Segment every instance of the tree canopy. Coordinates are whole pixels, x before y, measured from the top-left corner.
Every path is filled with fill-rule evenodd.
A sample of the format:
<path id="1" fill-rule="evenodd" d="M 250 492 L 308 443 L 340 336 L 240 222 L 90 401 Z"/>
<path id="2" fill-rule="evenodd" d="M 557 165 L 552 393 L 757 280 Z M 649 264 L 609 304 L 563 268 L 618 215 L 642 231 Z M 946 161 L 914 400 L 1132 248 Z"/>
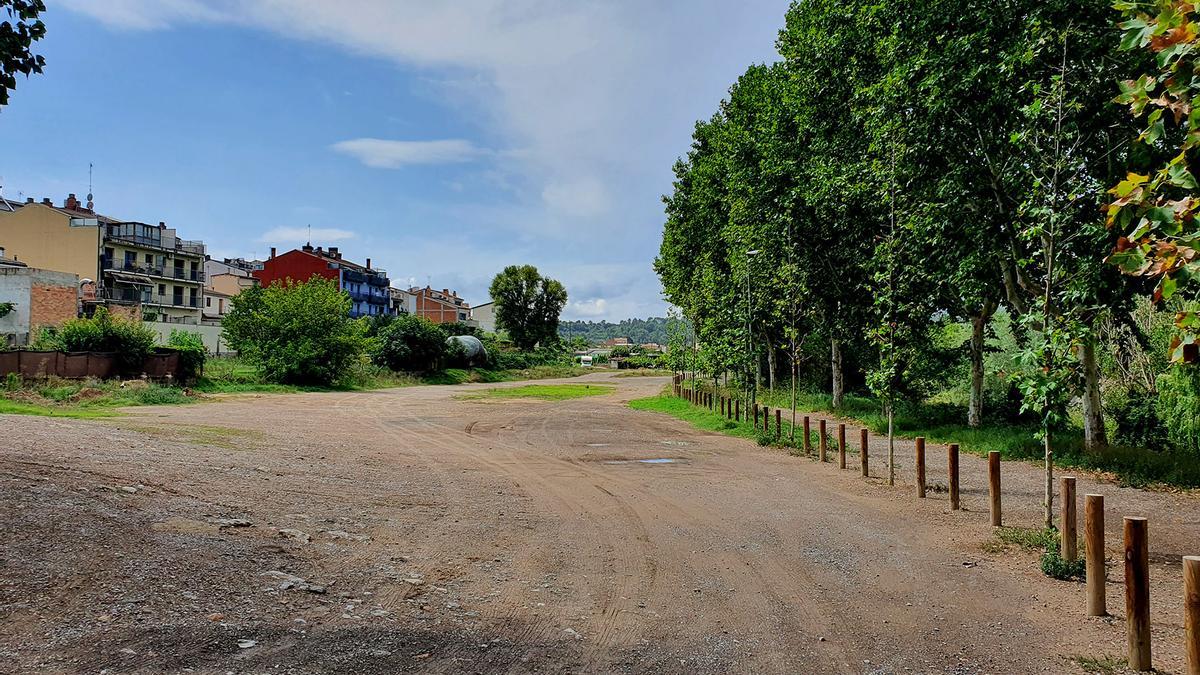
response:
<path id="1" fill-rule="evenodd" d="M 496 326 L 506 331 L 515 345 L 522 350 L 533 350 L 539 343 L 544 346 L 557 339 L 560 314 L 567 301 L 567 292 L 560 282 L 540 274 L 535 266 L 529 265 L 507 267 L 495 276 L 488 291 L 495 305 Z"/>
<path id="2" fill-rule="evenodd" d="M 46 27 L 39 17 L 46 9 L 43 0 L 0 0 L 0 15 L 7 15 L 7 19 L 0 22 L 0 107 L 9 104 L 9 91 L 16 89 L 18 74 L 29 75 L 42 73 L 45 65 L 45 58 L 32 52 L 34 42 L 41 40 L 46 35 Z"/>

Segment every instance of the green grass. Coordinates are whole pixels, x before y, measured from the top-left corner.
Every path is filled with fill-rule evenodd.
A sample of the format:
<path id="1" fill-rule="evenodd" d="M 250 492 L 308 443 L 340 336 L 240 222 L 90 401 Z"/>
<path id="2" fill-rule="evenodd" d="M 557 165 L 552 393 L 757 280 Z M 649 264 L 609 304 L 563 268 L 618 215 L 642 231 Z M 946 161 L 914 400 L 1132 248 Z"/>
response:
<path id="1" fill-rule="evenodd" d="M 557 401 L 609 394 L 614 391 L 615 387 L 604 385 L 576 384 L 556 384 L 554 385 L 527 385 L 518 387 L 489 389 L 484 391 L 461 395 L 455 398 L 462 400 L 485 400 L 489 399 L 498 400 L 528 398 L 550 401 Z"/>
<path id="2" fill-rule="evenodd" d="M 779 441 L 775 441 L 775 430 L 773 420 L 770 433 L 764 432 L 750 421 L 743 420 L 739 422 L 727 419 L 721 415 L 719 406 L 712 412 L 705 407 L 695 406 L 680 398 L 665 393 L 657 396 L 633 400 L 628 404 L 632 409 L 649 411 L 667 414 L 687 422 L 699 429 L 754 440 L 760 445 L 788 448 L 792 454 L 799 454 L 802 450 L 802 431 L 793 444 L 789 441 L 790 425 L 785 419 Z M 827 441 L 831 458 L 836 454 L 836 438 L 827 430 Z M 819 433 L 815 428 L 810 431 L 810 441 L 814 454 L 819 443 Z"/>
<path id="3" fill-rule="evenodd" d="M 670 376 L 674 374 L 673 371 L 667 370 L 651 369 L 644 368 L 640 369 L 628 370 L 621 371 L 613 377 L 621 378 L 640 377 L 647 377 Z"/>
<path id="4" fill-rule="evenodd" d="M 93 408 L 62 408 L 45 405 L 19 402 L 6 398 L 0 398 L 0 414 L 11 414 L 82 419 L 92 419 L 118 416 L 116 411 Z"/>
<path id="5" fill-rule="evenodd" d="M 1187 488 L 1200 487 L 1200 461 L 1184 454 L 1156 452 L 1148 449 L 1113 446 L 1101 451 L 1089 452 L 1084 451 L 1082 434 L 1077 428 L 1057 432 L 1054 438 L 1055 463 L 1060 467 L 1091 470 L 1110 474 L 1119 484 L 1136 487 L 1162 485 Z M 943 408 L 924 406 L 900 412 L 895 416 L 895 435 L 901 438 L 925 437 L 929 443 L 939 444 L 958 443 L 962 451 L 986 457 L 988 451 L 999 451 L 1004 460 L 1043 461 L 1044 452 L 1035 427 L 1023 425 L 994 424 L 979 428 L 970 428 L 964 423 L 947 423 Z M 830 395 L 802 393 L 797 396 L 797 411 L 825 413 L 857 421 L 879 436 L 887 433 L 887 420 L 876 400 L 847 394 L 842 407 L 834 409 Z M 790 395 L 782 392 L 761 397 L 764 403 L 786 409 L 790 406 Z"/>

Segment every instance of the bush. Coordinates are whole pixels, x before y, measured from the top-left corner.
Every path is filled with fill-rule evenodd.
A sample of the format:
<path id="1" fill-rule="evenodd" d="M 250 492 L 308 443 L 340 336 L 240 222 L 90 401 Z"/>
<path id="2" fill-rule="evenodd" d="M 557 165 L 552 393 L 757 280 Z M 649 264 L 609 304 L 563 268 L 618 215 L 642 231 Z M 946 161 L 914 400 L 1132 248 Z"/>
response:
<path id="1" fill-rule="evenodd" d="M 427 372 L 437 368 L 446 354 L 446 335 L 438 326 L 425 318 L 406 314 L 389 323 L 379 334 L 371 360 L 394 371 Z"/>
<path id="2" fill-rule="evenodd" d="M 1040 558 L 1040 565 L 1044 574 L 1053 578 L 1061 580 L 1081 580 L 1085 578 L 1086 570 L 1086 564 L 1083 558 L 1078 557 L 1073 561 L 1068 561 L 1060 555 L 1060 544 L 1057 538 L 1047 539 L 1045 551 Z"/>
<path id="3" fill-rule="evenodd" d="M 1156 413 L 1165 430 L 1166 440 L 1177 451 L 1186 453 L 1194 457 L 1200 457 L 1200 368 L 1193 366 L 1178 366 L 1169 372 L 1159 377 L 1158 383 L 1159 391 Z"/>
<path id="4" fill-rule="evenodd" d="M 460 336 L 472 336 L 482 340 L 484 334 L 481 329 L 463 322 L 451 322 L 447 323 L 437 324 L 447 337 Z"/>
<path id="5" fill-rule="evenodd" d="M 191 381 L 198 377 L 202 371 L 207 358 L 207 351 L 199 334 L 191 332 L 178 330 L 172 330 L 167 342 L 167 346 L 179 351 L 181 363 L 181 377 L 186 381 Z"/>
<path id="6" fill-rule="evenodd" d="M 1167 438 L 1166 429 L 1160 421 L 1157 411 L 1159 404 L 1154 397 L 1143 392 L 1129 391 L 1120 396 L 1114 396 L 1108 403 L 1108 407 L 1116 426 L 1113 439 L 1117 445 L 1146 448 L 1161 450 L 1167 448 Z"/>
<path id="7" fill-rule="evenodd" d="M 629 357 L 631 355 L 632 351 L 630 347 L 625 345 L 617 345 L 612 348 L 610 352 L 610 357 L 615 358 Z"/>
<path id="8" fill-rule="evenodd" d="M 157 334 L 139 322 L 110 314 L 104 307 L 98 307 L 93 317 L 70 319 L 56 329 L 43 329 L 32 346 L 36 349 L 81 352 L 114 352 L 118 368 L 124 374 L 136 373 L 140 371 L 146 359 L 152 352 L 157 341 Z"/>
<path id="9" fill-rule="evenodd" d="M 364 324 L 349 318 L 351 303 L 348 295 L 338 289 L 336 282 L 315 275 L 308 282 L 277 283 L 265 288 L 248 288 L 232 298 L 230 311 L 222 321 L 224 336 L 231 349 L 260 369 L 266 379 L 275 383 L 328 386 L 340 382 L 366 352 L 368 341 Z"/>

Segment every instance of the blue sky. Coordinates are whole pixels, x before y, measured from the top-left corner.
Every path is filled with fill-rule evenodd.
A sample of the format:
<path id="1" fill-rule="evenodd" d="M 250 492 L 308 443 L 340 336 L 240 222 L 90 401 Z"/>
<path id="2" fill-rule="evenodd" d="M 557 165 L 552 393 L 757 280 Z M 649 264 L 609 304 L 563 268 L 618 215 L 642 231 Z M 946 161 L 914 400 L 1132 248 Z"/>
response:
<path id="1" fill-rule="evenodd" d="M 213 256 L 264 257 L 271 246 L 285 249 L 303 243 L 311 226 L 313 245 L 338 245 L 348 257 L 386 268 L 397 286 L 413 284 L 455 288 L 474 305 L 485 301 L 488 282 L 505 264 L 530 263 L 565 283 L 571 298 L 564 317 L 614 320 L 665 313 L 660 287 L 651 267 L 662 229 L 661 195 L 670 189 L 672 161 L 686 152 L 694 120 L 710 116 L 734 79 L 751 63 L 769 61 L 788 0 L 715 1 L 372 0 L 57 0 L 45 16 L 49 36 L 38 46 L 48 63 L 45 75 L 20 81 L 8 107 L 0 110 L 0 175 L 5 197 L 50 197 L 60 203 L 67 193 L 87 194 L 88 162 L 95 163 L 94 192 L 98 211 L 130 220 L 165 221 L 187 238 L 204 239 Z"/>

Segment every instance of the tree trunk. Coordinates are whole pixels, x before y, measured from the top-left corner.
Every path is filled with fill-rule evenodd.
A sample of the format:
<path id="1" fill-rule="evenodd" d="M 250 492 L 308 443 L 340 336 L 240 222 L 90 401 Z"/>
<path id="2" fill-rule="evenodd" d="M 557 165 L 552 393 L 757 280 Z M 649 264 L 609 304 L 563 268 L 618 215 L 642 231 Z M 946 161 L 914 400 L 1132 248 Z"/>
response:
<path id="1" fill-rule="evenodd" d="M 837 409 L 843 405 L 844 391 L 844 384 L 843 361 L 839 341 L 832 338 L 831 343 L 832 396 L 832 406 Z"/>
<path id="2" fill-rule="evenodd" d="M 889 476 L 888 481 L 889 485 L 895 485 L 895 456 L 894 433 L 894 406 L 889 403 L 887 406 L 888 432 L 888 466 Z"/>
<path id="3" fill-rule="evenodd" d="M 775 350 L 768 341 L 767 355 L 768 363 L 768 388 L 771 394 L 774 395 L 775 383 L 776 357 Z"/>
<path id="4" fill-rule="evenodd" d="M 971 375 L 970 398 L 968 410 L 968 426 L 972 428 L 978 428 L 982 425 L 983 403 L 984 368 L 984 342 L 986 318 L 981 314 L 972 317 L 972 332 L 970 342 L 970 363 Z"/>
<path id="5" fill-rule="evenodd" d="M 1096 340 L 1094 335 L 1089 335 L 1082 342 L 1080 356 L 1084 373 L 1084 387 L 1083 406 L 1085 447 L 1086 451 L 1098 451 L 1104 449 L 1108 444 L 1101 403 L 1100 376 L 1096 353 Z"/>
<path id="6" fill-rule="evenodd" d="M 789 430 L 789 440 L 794 441 L 796 421 L 797 388 L 798 372 L 798 363 L 795 357 L 795 349 L 793 346 L 792 359 L 792 372 L 791 395 L 791 426 Z"/>
<path id="7" fill-rule="evenodd" d="M 1049 529 L 1054 526 L 1053 517 L 1053 510 L 1054 488 L 1053 480 L 1054 466 L 1053 455 L 1051 443 L 1051 436 L 1049 428 L 1045 428 L 1044 447 L 1045 475 L 1044 498 L 1044 528 Z"/>

